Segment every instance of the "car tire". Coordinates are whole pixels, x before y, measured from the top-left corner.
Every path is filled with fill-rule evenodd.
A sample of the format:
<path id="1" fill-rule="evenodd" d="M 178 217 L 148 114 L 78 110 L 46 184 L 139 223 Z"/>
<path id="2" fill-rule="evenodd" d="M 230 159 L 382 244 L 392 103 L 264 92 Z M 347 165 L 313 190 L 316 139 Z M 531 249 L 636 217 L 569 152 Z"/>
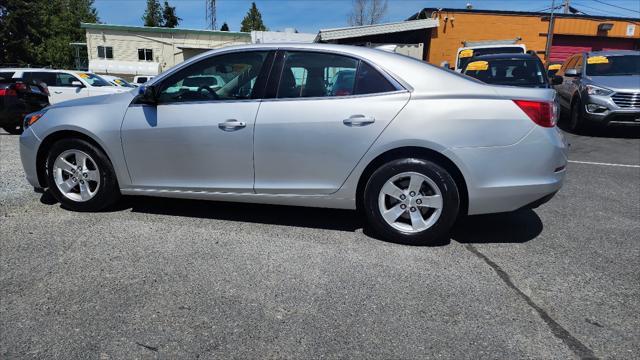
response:
<path id="1" fill-rule="evenodd" d="M 63 139 L 54 143 L 48 154 L 46 162 L 48 188 L 51 194 L 60 202 L 63 207 L 73 211 L 99 211 L 107 208 L 117 202 L 120 197 L 120 193 L 115 174 L 111 163 L 103 151 L 94 145 L 82 139 Z"/>
<path id="2" fill-rule="evenodd" d="M 368 223 L 375 232 L 385 240 L 400 243 L 414 245 L 440 245 L 448 242 L 450 231 L 457 218 L 460 206 L 460 198 L 457 186 L 454 180 L 447 170 L 435 163 L 424 159 L 406 158 L 391 161 L 383 165 L 374 172 L 369 179 L 364 190 L 363 209 Z"/>
<path id="3" fill-rule="evenodd" d="M 587 121 L 584 117 L 583 105 L 580 98 L 576 98 L 572 103 L 571 108 L 568 127 L 571 132 L 575 134 L 582 134 L 586 131 L 588 127 Z"/>
<path id="4" fill-rule="evenodd" d="M 23 130 L 23 128 L 22 124 L 19 124 L 15 125 L 6 125 L 1 127 L 8 133 L 14 135 L 18 135 L 22 134 Z"/>

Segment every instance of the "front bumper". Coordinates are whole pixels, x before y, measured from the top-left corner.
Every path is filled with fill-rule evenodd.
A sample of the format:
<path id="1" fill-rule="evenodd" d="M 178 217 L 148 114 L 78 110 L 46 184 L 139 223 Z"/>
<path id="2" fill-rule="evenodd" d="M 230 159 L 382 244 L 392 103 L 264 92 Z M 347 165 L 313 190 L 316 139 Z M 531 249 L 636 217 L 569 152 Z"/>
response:
<path id="1" fill-rule="evenodd" d="M 21 160 L 26 176 L 27 181 L 35 188 L 43 188 L 46 184 L 40 184 L 37 171 L 37 153 L 41 141 L 34 133 L 31 128 L 27 128 L 20 137 L 20 154 Z"/>
<path id="2" fill-rule="evenodd" d="M 603 125 L 625 125 L 640 126 L 640 108 L 635 107 L 621 107 L 616 104 L 610 96 L 596 96 L 588 95 L 584 97 L 583 105 L 584 103 L 583 118 L 591 122 Z"/>

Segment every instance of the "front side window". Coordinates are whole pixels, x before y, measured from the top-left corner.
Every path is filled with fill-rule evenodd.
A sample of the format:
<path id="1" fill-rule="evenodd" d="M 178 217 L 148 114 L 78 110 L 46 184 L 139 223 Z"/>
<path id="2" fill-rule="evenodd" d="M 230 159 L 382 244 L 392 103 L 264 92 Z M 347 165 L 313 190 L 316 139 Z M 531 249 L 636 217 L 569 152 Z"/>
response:
<path id="1" fill-rule="evenodd" d="M 103 59 L 113 59 L 113 48 L 109 46 L 98 46 L 97 49 L 98 54 L 98 58 Z"/>
<path id="2" fill-rule="evenodd" d="M 277 94 L 277 98 L 324 97 L 333 97 L 379 93 L 397 90 L 381 73 L 365 62 L 346 56 L 333 54 L 309 52 L 286 52 Z"/>
<path id="3" fill-rule="evenodd" d="M 239 52 L 216 56 L 203 60 L 191 65 L 165 80 L 160 87 L 159 102 L 166 103 L 221 100 L 236 100 L 251 99 L 256 82 L 266 58 L 268 52 Z"/>
<path id="4" fill-rule="evenodd" d="M 153 50 L 151 49 L 138 49 L 138 56 L 140 61 L 153 61 Z"/>

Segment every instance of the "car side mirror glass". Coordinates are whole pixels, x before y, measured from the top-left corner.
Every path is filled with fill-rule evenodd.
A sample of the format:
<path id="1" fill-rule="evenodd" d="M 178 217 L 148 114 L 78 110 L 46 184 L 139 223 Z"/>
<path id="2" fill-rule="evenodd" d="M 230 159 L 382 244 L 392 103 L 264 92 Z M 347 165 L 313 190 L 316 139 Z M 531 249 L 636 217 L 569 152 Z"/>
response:
<path id="1" fill-rule="evenodd" d="M 576 69 L 569 69 L 565 71 L 565 76 L 572 77 L 578 77 L 580 75 Z"/>
<path id="2" fill-rule="evenodd" d="M 138 89 L 138 95 L 136 101 L 136 103 L 140 104 L 157 105 L 157 90 L 155 86 L 139 86 Z"/>
<path id="3" fill-rule="evenodd" d="M 563 83 L 563 79 L 562 77 L 557 75 L 553 75 L 551 79 L 551 84 L 554 85 L 559 85 Z"/>
<path id="4" fill-rule="evenodd" d="M 84 86 L 81 81 L 76 80 L 74 81 L 72 81 L 71 84 L 73 87 L 84 87 Z"/>

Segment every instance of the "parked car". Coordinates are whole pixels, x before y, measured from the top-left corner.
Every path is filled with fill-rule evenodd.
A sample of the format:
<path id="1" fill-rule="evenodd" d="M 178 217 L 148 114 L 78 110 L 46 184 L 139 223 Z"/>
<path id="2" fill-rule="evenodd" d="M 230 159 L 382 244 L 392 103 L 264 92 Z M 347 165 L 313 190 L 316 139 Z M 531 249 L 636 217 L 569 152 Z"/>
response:
<path id="1" fill-rule="evenodd" d="M 28 126 L 21 137 L 21 158 L 29 182 L 36 188 L 46 187 L 69 210 L 96 211 L 112 205 L 121 194 L 203 199 L 362 210 L 371 227 L 386 239 L 407 243 L 422 244 L 444 241 L 458 215 L 495 213 L 537 206 L 551 198 L 564 182 L 566 159 L 566 144 L 556 125 L 552 89 L 491 86 L 452 71 L 440 69 L 412 58 L 370 48 L 328 44 L 257 44 L 217 49 L 191 59 L 158 76 L 138 91 L 57 104 L 30 116 L 39 119 Z M 211 73 L 230 79 L 220 88 L 183 89 L 180 93 L 167 92 L 186 78 Z M 349 96 L 330 93 L 330 76 L 341 70 L 352 70 L 357 74 Z"/>
<path id="2" fill-rule="evenodd" d="M 522 54 L 527 52 L 525 44 L 489 44 L 485 45 L 478 45 L 458 48 L 456 56 L 456 61 L 454 71 L 461 72 L 472 57 L 482 56 L 480 55 L 501 54 L 507 53 L 516 54 Z"/>
<path id="3" fill-rule="evenodd" d="M 552 77 L 551 82 L 547 76 L 542 63 L 538 57 L 528 54 L 495 54 L 473 57 L 467 64 L 462 73 L 489 84 L 511 86 L 542 88 L 550 88 L 552 83 L 557 84 L 562 81 L 562 77 Z"/>
<path id="4" fill-rule="evenodd" d="M 49 94 L 46 85 L 42 83 L 29 83 L 25 82 L 21 79 L 14 79 L 10 76 L 4 77 L 0 76 L 0 126 L 6 131 L 11 134 L 18 134 L 22 133 L 23 127 L 23 119 L 29 113 L 40 110 L 49 105 Z"/>
<path id="5" fill-rule="evenodd" d="M 99 76 L 113 85 L 116 86 L 128 88 L 133 88 L 138 87 L 138 85 L 134 85 L 123 79 L 122 78 L 109 75 L 105 75 L 101 74 Z"/>
<path id="6" fill-rule="evenodd" d="M 79 71 L 27 68 L 29 69 L 0 69 L 0 77 L 4 74 L 13 73 L 12 77 L 18 79 L 22 79 L 27 82 L 44 82 L 48 87 L 50 94 L 50 102 L 53 104 L 63 101 L 85 97 L 123 92 L 128 90 L 122 88 L 113 86 L 105 80 L 92 73 Z"/>
<path id="7" fill-rule="evenodd" d="M 350 95 L 352 90 L 355 79 L 355 70 L 342 70 L 338 71 L 331 82 L 331 94 L 339 96 Z M 387 51 L 383 49 L 379 50 Z"/>
<path id="8" fill-rule="evenodd" d="M 558 93 L 562 109 L 570 114 L 569 129 L 575 132 L 579 132 L 587 129 L 592 126 L 619 125 L 640 125 L 640 51 L 618 51 L 587 52 L 576 54 L 567 59 L 557 74 L 564 78 L 563 84 L 554 86 Z"/>
<path id="9" fill-rule="evenodd" d="M 155 77 L 153 76 L 149 76 L 143 75 L 145 76 L 135 76 L 132 83 L 140 85 L 145 83 L 149 81 Z"/>

